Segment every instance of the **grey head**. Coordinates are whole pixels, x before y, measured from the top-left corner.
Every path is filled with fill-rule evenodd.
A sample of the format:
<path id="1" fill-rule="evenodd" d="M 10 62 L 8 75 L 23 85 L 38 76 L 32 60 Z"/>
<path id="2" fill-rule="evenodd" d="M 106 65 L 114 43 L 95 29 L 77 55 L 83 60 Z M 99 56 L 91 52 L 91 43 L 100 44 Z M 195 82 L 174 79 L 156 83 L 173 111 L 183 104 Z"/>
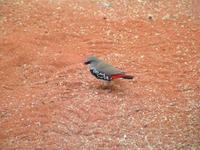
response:
<path id="1" fill-rule="evenodd" d="M 101 60 L 94 56 L 90 56 L 92 57 L 88 57 L 88 59 L 86 60 L 84 64 L 86 65 L 90 64 L 90 65 L 94 64 L 92 65 L 99 63 Z"/>

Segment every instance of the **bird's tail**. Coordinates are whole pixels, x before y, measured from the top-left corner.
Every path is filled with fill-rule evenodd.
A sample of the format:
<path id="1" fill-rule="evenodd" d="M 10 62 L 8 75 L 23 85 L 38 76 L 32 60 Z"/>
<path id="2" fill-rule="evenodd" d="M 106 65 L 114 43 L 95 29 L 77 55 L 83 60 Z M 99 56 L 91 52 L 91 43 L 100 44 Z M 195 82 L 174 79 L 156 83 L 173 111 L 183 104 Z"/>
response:
<path id="1" fill-rule="evenodd" d="M 125 75 L 121 78 L 126 79 L 133 79 L 135 77 L 130 75 L 129 75 Z"/>
<path id="2" fill-rule="evenodd" d="M 112 78 L 112 80 L 119 79 L 119 78 L 128 79 L 133 79 L 134 77 L 130 75 L 118 74 L 117 75 L 113 75 Z"/>

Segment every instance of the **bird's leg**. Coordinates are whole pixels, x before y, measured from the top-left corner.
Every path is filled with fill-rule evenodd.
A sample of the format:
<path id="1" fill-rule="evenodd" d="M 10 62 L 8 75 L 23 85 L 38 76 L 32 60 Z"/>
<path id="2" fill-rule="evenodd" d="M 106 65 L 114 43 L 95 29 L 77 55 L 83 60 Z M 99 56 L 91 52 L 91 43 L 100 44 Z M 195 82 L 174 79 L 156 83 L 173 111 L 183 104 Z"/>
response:
<path id="1" fill-rule="evenodd" d="M 110 81 L 103 81 L 103 83 L 102 88 L 105 89 L 110 89 L 112 85 L 112 82 Z"/>

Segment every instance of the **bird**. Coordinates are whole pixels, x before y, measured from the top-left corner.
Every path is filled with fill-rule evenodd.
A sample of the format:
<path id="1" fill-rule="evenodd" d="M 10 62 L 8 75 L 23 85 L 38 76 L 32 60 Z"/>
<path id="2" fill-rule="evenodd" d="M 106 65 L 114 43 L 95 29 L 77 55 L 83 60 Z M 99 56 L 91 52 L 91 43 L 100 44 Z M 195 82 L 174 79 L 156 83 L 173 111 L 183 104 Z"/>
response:
<path id="1" fill-rule="evenodd" d="M 85 65 L 89 65 L 89 69 L 92 75 L 96 77 L 98 79 L 110 82 L 111 81 L 115 80 L 116 79 L 132 79 L 135 77 L 131 75 L 128 75 L 123 71 L 120 70 L 109 64 L 108 64 L 102 60 L 98 58 L 95 56 L 91 56 L 89 57 L 88 57 L 86 61 L 84 63 Z"/>

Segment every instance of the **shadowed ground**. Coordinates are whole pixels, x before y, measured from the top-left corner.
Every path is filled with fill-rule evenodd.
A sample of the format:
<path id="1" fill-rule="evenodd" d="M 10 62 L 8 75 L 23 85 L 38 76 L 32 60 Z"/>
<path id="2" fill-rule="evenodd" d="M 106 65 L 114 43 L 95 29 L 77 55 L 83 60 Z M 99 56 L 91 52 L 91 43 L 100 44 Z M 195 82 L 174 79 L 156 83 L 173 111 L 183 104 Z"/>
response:
<path id="1" fill-rule="evenodd" d="M 83 149 L 107 149 L 112 150 L 119 149 L 154 149 L 167 150 L 176 149 L 195 150 L 200 149 L 200 47 L 200 3 L 196 0 L 170 0 L 131 0 L 40 0 L 0 0 L 0 149 L 68 149 L 72 150 Z M 113 85 L 112 90 L 100 88 L 101 83 L 91 76 L 83 62 L 89 55 L 95 55 L 136 77 L 133 81 L 122 80 L 116 81 Z"/>

